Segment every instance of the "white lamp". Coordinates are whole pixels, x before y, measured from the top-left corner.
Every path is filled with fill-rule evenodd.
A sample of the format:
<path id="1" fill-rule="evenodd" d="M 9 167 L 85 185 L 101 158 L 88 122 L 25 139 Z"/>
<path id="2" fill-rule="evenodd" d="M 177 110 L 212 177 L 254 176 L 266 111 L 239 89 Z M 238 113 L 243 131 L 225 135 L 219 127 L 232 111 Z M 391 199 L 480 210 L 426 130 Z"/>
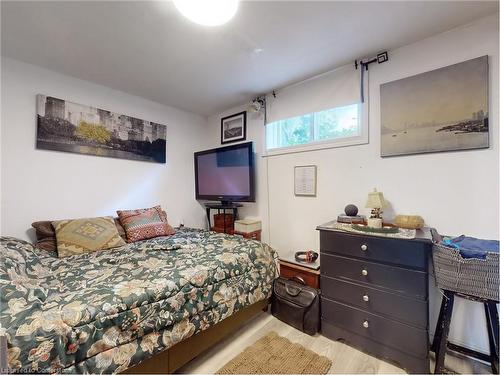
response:
<path id="1" fill-rule="evenodd" d="M 238 0 L 173 0 L 174 4 L 180 13 L 190 20 L 198 24 L 206 26 L 216 26 L 221 25 L 227 22 L 235 15 L 238 8 Z"/>
<path id="2" fill-rule="evenodd" d="M 367 226 L 375 228 L 382 228 L 383 221 L 381 214 L 383 213 L 382 208 L 386 207 L 387 203 L 385 200 L 382 192 L 378 192 L 375 188 L 374 191 L 368 194 L 368 198 L 365 207 L 367 208 L 371 208 L 371 216 L 367 220 Z"/>

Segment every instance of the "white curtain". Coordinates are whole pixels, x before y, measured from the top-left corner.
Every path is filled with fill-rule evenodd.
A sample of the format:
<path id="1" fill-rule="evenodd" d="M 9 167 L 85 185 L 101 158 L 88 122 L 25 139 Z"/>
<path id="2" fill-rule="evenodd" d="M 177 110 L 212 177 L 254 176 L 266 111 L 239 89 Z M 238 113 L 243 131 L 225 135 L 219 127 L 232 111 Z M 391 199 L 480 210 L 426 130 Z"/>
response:
<path id="1" fill-rule="evenodd" d="M 276 91 L 276 98 L 270 94 L 266 96 L 267 112 L 267 123 L 271 123 L 276 121 L 333 108 L 345 106 L 361 102 L 361 92 L 360 67 L 356 70 L 352 63 L 328 72 L 286 87 Z"/>

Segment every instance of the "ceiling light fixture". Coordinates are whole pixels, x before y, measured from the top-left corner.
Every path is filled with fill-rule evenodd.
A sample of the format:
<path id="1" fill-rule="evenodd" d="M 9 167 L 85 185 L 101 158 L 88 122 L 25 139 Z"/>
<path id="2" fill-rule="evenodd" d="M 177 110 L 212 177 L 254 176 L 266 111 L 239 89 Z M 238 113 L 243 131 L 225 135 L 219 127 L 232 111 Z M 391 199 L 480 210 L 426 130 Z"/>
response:
<path id="1" fill-rule="evenodd" d="M 173 0 L 174 4 L 178 11 L 191 21 L 206 26 L 216 26 L 221 25 L 227 22 L 235 15 L 238 8 L 239 0 Z"/>

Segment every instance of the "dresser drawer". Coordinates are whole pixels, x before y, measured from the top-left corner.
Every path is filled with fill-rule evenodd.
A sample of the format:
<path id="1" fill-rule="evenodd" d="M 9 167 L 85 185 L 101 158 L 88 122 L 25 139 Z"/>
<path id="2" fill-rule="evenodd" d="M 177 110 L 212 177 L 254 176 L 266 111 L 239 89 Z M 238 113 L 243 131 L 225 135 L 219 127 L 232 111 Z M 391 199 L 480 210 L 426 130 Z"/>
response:
<path id="1" fill-rule="evenodd" d="M 332 340 L 339 340 L 349 345 L 359 348 L 365 352 L 394 364 L 398 367 L 405 369 L 410 374 L 430 374 L 430 365 L 428 357 L 416 357 L 410 353 L 406 353 L 394 348 L 387 346 L 381 344 L 364 336 L 359 335 L 338 326 L 332 324 L 322 319 L 321 326 L 321 334 L 326 337 Z"/>
<path id="2" fill-rule="evenodd" d="M 416 298 L 426 300 L 428 284 L 426 272 L 407 269 L 369 262 L 338 256 L 323 254 L 321 260 L 321 274 L 327 276 L 358 282 L 364 283 L 400 293 L 404 293 Z"/>
<path id="3" fill-rule="evenodd" d="M 324 276 L 321 275 L 322 295 L 326 297 L 367 311 L 379 315 L 387 316 L 406 323 L 427 329 L 428 325 L 428 307 L 426 301 L 414 299 L 400 294 L 392 293 L 350 282 Z"/>
<path id="4" fill-rule="evenodd" d="M 298 269 L 297 267 L 291 267 L 286 264 L 280 263 L 280 276 L 289 279 L 296 277 L 302 278 L 307 285 L 314 288 L 319 288 L 319 271 L 311 271 Z"/>
<path id="5" fill-rule="evenodd" d="M 378 342 L 383 345 L 388 346 L 413 355 L 417 357 L 427 357 L 428 353 L 428 337 L 427 330 L 420 329 L 358 309 L 336 302 L 330 300 L 322 296 L 321 301 L 322 319 L 331 324 L 336 325 L 349 331 Z"/>
<path id="6" fill-rule="evenodd" d="M 322 253 L 330 253 L 355 257 L 372 261 L 377 261 L 424 270 L 427 270 L 427 260 L 429 244 L 419 241 L 394 239 L 390 238 L 378 238 L 371 236 L 354 235 L 349 233 L 342 233 L 330 231 L 320 231 L 320 249 Z"/>

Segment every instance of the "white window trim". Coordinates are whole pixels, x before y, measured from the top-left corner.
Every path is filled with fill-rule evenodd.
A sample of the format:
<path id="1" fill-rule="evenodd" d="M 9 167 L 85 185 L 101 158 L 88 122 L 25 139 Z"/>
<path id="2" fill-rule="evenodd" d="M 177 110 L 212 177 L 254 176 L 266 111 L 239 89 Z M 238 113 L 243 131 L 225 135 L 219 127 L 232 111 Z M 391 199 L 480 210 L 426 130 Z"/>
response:
<path id="1" fill-rule="evenodd" d="M 262 157 L 268 157 L 287 154 L 311 151 L 325 149 L 337 148 L 351 146 L 360 145 L 369 143 L 369 107 L 368 100 L 361 104 L 361 119 L 360 134 L 352 137 L 343 137 L 335 139 L 330 139 L 310 142 L 306 144 L 283 147 L 267 150 L 267 144 L 265 146 L 265 150 Z M 267 143 L 267 136 L 264 133 L 265 143 Z"/>

